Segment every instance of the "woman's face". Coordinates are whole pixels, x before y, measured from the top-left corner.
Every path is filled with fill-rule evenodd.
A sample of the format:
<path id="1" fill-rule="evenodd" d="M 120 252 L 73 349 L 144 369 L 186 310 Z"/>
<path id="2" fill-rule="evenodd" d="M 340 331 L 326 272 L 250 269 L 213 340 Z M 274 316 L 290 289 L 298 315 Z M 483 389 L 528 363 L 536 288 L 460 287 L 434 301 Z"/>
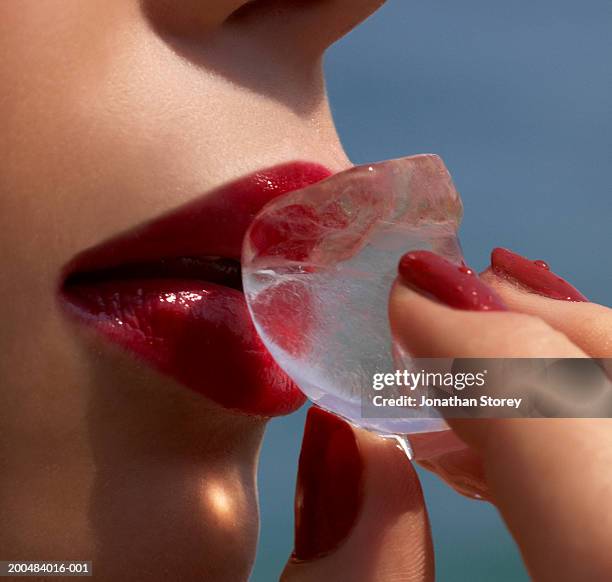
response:
<path id="1" fill-rule="evenodd" d="M 337 138 L 326 99 L 320 60 L 325 48 L 375 9 L 381 0 L 24 0 L 0 3 L 0 230 L 1 264 L 0 345 L 0 506 L 3 559 L 92 559 L 99 579 L 155 579 L 170 571 L 175 579 L 246 579 L 252 562 L 257 537 L 256 460 L 266 416 L 287 412 L 301 404 L 301 398 L 262 355 L 244 356 L 261 350 L 245 320 L 243 299 L 223 278 L 224 268 L 235 269 L 237 242 L 257 208 L 276 194 L 322 178 L 349 165 Z"/>

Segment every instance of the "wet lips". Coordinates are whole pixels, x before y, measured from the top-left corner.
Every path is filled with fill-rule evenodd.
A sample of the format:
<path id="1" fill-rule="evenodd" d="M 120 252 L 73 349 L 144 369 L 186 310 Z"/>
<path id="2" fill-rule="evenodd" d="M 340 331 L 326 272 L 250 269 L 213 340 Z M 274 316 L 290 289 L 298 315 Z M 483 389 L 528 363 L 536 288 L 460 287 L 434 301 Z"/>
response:
<path id="1" fill-rule="evenodd" d="M 330 172 L 319 165 L 307 163 L 291 163 L 260 172 L 221 188 L 161 218 L 126 234 L 80 254 L 66 267 L 60 294 L 66 307 L 80 321 L 91 325 L 105 336 L 166 374 L 226 407 L 250 414 L 268 416 L 290 413 L 304 402 L 304 396 L 277 366 L 259 339 L 248 314 L 241 288 L 240 256 L 243 237 L 254 216 L 267 202 L 280 195 L 306 186 L 328 177 Z"/>

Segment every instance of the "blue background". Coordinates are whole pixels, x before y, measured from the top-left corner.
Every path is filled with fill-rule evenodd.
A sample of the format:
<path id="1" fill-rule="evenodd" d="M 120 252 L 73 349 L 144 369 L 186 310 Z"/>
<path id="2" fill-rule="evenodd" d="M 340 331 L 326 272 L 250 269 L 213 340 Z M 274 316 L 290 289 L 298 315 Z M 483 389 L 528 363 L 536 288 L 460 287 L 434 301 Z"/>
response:
<path id="1" fill-rule="evenodd" d="M 612 188 L 609 169 L 612 164 L 612 3 L 608 0 L 521 0 L 510 2 L 480 0 L 409 2 L 405 0 L 391 0 L 380 11 L 330 50 L 326 62 L 330 97 L 339 131 L 351 159 L 357 164 L 427 151 L 442 155 L 463 197 L 465 208 L 462 241 L 468 262 L 480 269 L 486 267 L 492 246 L 505 246 L 534 258 L 542 258 L 595 301 L 612 304 L 612 275 L 609 256 L 611 246 Z M 443 486 L 436 478 L 421 472 L 432 523 L 436 552 L 437 579 L 442 582 L 517 581 L 528 580 L 515 546 L 492 506 L 461 498 Z M 253 582 L 268 582 L 276 580 L 293 546 L 292 512 L 296 467 L 304 419 L 304 412 L 270 423 L 259 470 L 263 528 Z"/>

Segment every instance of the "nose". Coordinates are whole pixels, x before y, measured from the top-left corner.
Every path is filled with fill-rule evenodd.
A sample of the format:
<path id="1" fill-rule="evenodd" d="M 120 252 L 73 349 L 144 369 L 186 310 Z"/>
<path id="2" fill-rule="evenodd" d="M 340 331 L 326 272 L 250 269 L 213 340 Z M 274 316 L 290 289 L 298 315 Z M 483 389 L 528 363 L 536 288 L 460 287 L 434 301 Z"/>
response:
<path id="1" fill-rule="evenodd" d="M 383 4 L 383 0 L 139 0 L 149 23 L 181 56 L 203 71 L 212 71 L 238 85 L 283 103 L 299 114 L 310 114 L 319 108 L 324 100 L 323 80 L 320 68 L 320 57 L 326 48 L 362 21 Z"/>
<path id="2" fill-rule="evenodd" d="M 142 0 L 144 11 L 155 26 L 174 36 L 187 37 L 192 41 L 202 40 L 222 29 L 246 36 L 256 36 L 267 39 L 270 44 L 289 52 L 309 55 L 320 54 L 331 44 L 345 34 L 384 4 L 385 0 L 181 0 Z"/>
<path id="3" fill-rule="evenodd" d="M 309 54 L 320 54 L 330 45 L 352 29 L 383 5 L 386 0 L 250 0 L 242 5 L 230 15 L 228 22 L 247 25 L 254 34 L 265 34 L 274 44 L 284 46 L 286 50 Z"/>

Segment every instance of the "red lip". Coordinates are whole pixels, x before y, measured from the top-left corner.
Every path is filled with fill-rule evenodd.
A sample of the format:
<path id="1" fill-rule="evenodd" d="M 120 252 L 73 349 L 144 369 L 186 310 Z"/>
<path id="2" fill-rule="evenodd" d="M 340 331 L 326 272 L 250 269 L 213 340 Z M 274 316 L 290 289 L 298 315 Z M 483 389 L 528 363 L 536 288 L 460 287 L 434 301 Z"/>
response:
<path id="1" fill-rule="evenodd" d="M 225 407 L 253 415 L 268 416 L 287 414 L 303 404 L 304 396 L 276 365 L 256 334 L 242 296 L 239 261 L 243 237 L 255 214 L 270 200 L 285 193 L 308 186 L 331 175 L 330 171 L 316 163 L 294 162 L 259 172 L 222 187 L 161 218 L 78 255 L 64 269 L 60 296 L 69 312 L 165 374 Z"/>

